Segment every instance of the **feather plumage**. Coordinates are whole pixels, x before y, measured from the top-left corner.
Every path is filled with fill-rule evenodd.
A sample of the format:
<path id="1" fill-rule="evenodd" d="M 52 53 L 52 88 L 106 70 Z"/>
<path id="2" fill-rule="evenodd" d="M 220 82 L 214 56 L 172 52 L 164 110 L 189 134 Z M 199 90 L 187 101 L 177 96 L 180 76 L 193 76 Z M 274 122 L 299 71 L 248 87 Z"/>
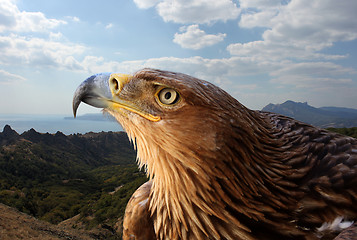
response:
<path id="1" fill-rule="evenodd" d="M 135 142 L 140 166 L 145 166 L 151 181 L 149 185 L 145 185 L 147 202 L 146 208 L 147 224 L 153 228 L 153 239 L 332 239 L 342 230 L 323 228 L 324 224 L 332 223 L 336 218 L 342 218 L 348 221 L 357 221 L 357 140 L 308 125 L 277 114 L 249 110 L 223 90 L 210 83 L 182 74 L 151 69 L 145 69 L 136 73 L 113 98 L 125 103 L 135 103 L 135 112 L 122 107 L 117 108 L 110 106 L 105 110 L 114 116 L 127 132 L 129 137 Z M 177 92 L 180 99 L 171 106 L 160 103 L 158 99 L 158 92 L 162 87 L 172 89 Z M 126 236 L 139 236 L 135 228 L 130 230 L 131 221 L 138 221 L 131 211 L 127 210 L 124 222 Z M 127 208 L 132 210 L 138 202 L 139 189 L 130 201 Z M 161 120 L 155 122 L 144 117 L 149 114 Z"/>

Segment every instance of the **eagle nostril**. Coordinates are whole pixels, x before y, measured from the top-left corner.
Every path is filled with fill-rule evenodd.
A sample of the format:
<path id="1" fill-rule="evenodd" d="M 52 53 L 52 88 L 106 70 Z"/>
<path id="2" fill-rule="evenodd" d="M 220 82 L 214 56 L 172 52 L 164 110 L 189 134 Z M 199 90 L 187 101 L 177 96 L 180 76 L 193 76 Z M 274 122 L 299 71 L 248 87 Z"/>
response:
<path id="1" fill-rule="evenodd" d="M 111 83 L 113 87 L 114 90 L 117 91 L 119 90 L 119 83 L 118 82 L 114 77 L 111 81 Z"/>
<path id="2" fill-rule="evenodd" d="M 128 83 L 132 77 L 130 76 L 132 75 L 114 73 L 110 75 L 110 77 L 108 81 L 110 89 L 113 95 L 118 95 L 126 83 Z"/>
<path id="3" fill-rule="evenodd" d="M 109 81 L 110 88 L 112 92 L 112 94 L 116 94 L 115 95 L 119 94 L 119 91 L 120 93 L 122 87 L 119 81 L 114 77 L 112 77 Z"/>

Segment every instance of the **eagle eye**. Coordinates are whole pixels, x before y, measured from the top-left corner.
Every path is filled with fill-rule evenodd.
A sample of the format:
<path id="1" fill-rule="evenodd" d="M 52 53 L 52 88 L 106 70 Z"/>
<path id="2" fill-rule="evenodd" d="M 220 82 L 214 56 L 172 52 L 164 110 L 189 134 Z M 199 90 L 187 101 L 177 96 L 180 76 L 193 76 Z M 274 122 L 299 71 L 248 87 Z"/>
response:
<path id="1" fill-rule="evenodd" d="M 160 102 L 161 103 L 165 105 L 172 105 L 178 102 L 178 101 L 180 97 L 178 92 L 173 89 L 169 88 L 162 88 L 158 93 L 158 99 Z"/>

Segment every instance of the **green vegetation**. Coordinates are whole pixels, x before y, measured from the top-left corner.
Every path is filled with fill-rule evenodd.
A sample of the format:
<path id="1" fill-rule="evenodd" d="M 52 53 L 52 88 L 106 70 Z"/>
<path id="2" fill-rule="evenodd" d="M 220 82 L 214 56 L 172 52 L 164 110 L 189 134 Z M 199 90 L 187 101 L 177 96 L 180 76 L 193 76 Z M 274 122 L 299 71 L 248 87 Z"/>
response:
<path id="1" fill-rule="evenodd" d="M 327 130 L 339 133 L 345 135 L 350 136 L 356 138 L 357 138 L 357 127 L 353 127 L 351 128 L 327 128 Z"/>
<path id="2" fill-rule="evenodd" d="M 92 227 L 103 226 L 114 233 L 115 225 L 123 215 L 127 202 L 134 191 L 147 180 L 145 174 L 138 169 L 135 160 L 136 155 L 125 133 L 104 133 L 66 136 L 60 133 L 54 135 L 48 134 L 40 134 L 32 130 L 20 135 L 10 129 L 0 133 L 0 202 L 41 219 L 55 224 L 79 214 L 88 229 Z"/>

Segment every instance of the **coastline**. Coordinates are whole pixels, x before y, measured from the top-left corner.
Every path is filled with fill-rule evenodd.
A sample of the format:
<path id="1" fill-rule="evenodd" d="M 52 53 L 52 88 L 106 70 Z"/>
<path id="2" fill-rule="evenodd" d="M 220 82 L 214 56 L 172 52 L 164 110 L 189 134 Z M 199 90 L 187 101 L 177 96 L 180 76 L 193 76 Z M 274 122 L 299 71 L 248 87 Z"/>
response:
<path id="1" fill-rule="evenodd" d="M 94 120 L 79 117 L 75 119 L 73 117 L 66 115 L 37 115 L 15 114 L 0 114 L 0 129 L 3 129 L 5 125 L 10 125 L 13 130 L 20 134 L 31 129 L 32 128 L 41 133 L 55 133 L 59 131 L 67 135 L 78 133 L 83 134 L 89 132 L 105 132 L 112 131 L 114 132 L 123 131 L 122 127 L 115 121 L 111 120 L 105 116 L 102 117 L 102 120 L 98 120 L 98 116 L 96 116 Z"/>

